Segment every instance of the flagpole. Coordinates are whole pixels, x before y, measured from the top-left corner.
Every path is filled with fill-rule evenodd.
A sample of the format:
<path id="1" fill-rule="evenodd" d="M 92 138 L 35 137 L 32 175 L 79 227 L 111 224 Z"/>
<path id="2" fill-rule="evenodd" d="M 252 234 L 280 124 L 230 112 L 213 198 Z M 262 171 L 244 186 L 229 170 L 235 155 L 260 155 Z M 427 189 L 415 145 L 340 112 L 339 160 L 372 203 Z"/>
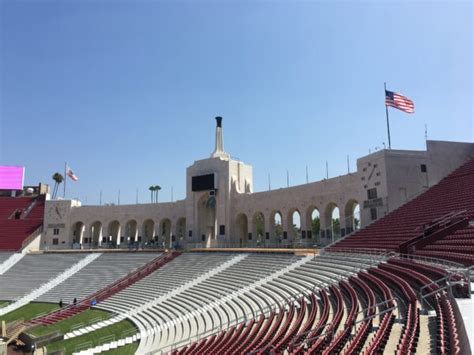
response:
<path id="1" fill-rule="evenodd" d="M 67 173 L 67 162 L 65 162 L 64 173 L 64 184 L 63 199 L 65 199 L 66 193 L 66 189 Z"/>
<path id="2" fill-rule="evenodd" d="M 385 101 L 386 111 L 386 116 L 387 126 L 388 140 L 388 144 L 390 150 L 391 148 L 391 142 L 390 131 L 389 116 L 388 111 L 388 107 Z M 386 82 L 384 82 L 384 94 L 386 98 Z"/>

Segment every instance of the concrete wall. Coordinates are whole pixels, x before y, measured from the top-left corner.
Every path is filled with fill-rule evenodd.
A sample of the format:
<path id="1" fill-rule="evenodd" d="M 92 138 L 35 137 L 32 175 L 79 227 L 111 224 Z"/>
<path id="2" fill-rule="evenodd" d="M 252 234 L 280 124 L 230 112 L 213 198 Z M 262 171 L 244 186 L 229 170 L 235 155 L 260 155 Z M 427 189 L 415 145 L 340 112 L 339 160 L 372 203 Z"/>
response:
<path id="1" fill-rule="evenodd" d="M 468 159 L 474 156 L 474 144 L 433 141 L 427 141 L 427 151 L 382 150 L 357 159 L 357 172 L 317 182 L 263 192 L 253 192 L 252 167 L 225 155 L 197 161 L 186 170 L 187 195 L 185 200 L 169 203 L 111 206 L 82 206 L 76 201 L 46 201 L 45 228 L 42 238 L 42 247 L 50 247 L 54 238 L 58 238 L 59 247 L 70 247 L 75 239 L 76 243 L 92 239 L 91 226 L 96 223 L 101 226 L 100 235 L 106 238 L 110 236 L 109 227 L 114 220 L 119 225 L 122 242 L 137 241 L 144 235 L 144 224 L 152 225 L 160 243 L 170 246 L 174 240 L 183 243 L 200 243 L 204 240 L 210 246 L 225 245 L 229 243 L 256 244 L 256 215 L 263 215 L 265 241 L 276 242 L 274 217 L 277 212 L 282 216 L 282 227 L 288 243 L 297 238 L 304 239 L 311 235 L 311 214 L 316 208 L 320 213 L 322 237 L 328 241 L 332 239 L 331 213 L 335 207 L 339 207 L 342 235 L 351 232 L 354 227 L 353 209 L 356 204 L 360 204 L 360 217 L 362 227 L 372 222 L 374 216 L 381 217 L 432 186 Z M 191 186 L 192 176 L 217 173 L 218 185 L 214 197 L 209 191 L 193 192 Z M 292 215 L 296 210 L 300 215 L 301 231 L 295 234 L 292 223 Z M 376 188 L 376 198 L 369 198 L 368 191 Z M 211 201 L 215 202 L 215 208 L 208 208 Z M 60 231 L 58 235 L 53 235 L 54 228 Z M 426 172 L 422 170 L 421 165 L 426 166 Z M 174 239 L 180 234 L 181 240 Z"/>

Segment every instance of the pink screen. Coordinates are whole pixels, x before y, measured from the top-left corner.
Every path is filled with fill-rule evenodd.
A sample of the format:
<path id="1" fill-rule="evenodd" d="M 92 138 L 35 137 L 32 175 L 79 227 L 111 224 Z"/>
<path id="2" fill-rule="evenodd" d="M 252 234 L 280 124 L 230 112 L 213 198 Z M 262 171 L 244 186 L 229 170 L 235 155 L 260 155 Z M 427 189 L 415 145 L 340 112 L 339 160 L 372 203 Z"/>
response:
<path id="1" fill-rule="evenodd" d="M 24 167 L 18 166 L 0 166 L 0 189 L 9 190 L 23 190 L 24 174 Z"/>

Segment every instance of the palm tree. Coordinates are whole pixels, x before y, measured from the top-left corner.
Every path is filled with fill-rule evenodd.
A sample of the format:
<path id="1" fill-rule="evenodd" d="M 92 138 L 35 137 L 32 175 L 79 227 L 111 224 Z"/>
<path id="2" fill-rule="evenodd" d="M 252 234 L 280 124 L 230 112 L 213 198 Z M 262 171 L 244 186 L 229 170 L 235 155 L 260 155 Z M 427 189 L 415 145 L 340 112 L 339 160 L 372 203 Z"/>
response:
<path id="1" fill-rule="evenodd" d="M 151 193 L 151 203 L 155 202 L 153 200 L 153 192 L 155 191 L 155 187 L 154 186 L 150 186 L 149 189 Z"/>
<path id="2" fill-rule="evenodd" d="M 55 182 L 55 184 L 53 190 L 52 198 L 55 199 L 58 191 L 59 185 L 63 182 L 64 178 L 60 173 L 57 172 L 53 174 L 52 178 Z"/>
<path id="3" fill-rule="evenodd" d="M 155 184 L 154 189 L 156 192 L 156 198 L 155 202 L 158 203 L 158 196 L 159 192 L 161 189 L 162 188 L 158 185 L 156 185 Z"/>

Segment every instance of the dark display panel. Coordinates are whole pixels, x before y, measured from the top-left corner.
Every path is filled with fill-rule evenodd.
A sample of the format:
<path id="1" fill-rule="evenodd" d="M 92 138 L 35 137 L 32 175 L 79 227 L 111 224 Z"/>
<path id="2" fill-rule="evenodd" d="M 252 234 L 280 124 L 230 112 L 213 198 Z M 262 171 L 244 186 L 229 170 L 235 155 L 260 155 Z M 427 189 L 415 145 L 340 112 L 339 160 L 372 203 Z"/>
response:
<path id="1" fill-rule="evenodd" d="M 199 191 L 214 190 L 215 186 L 214 178 L 214 174 L 206 174 L 208 175 L 194 176 L 192 178 L 192 191 Z"/>

